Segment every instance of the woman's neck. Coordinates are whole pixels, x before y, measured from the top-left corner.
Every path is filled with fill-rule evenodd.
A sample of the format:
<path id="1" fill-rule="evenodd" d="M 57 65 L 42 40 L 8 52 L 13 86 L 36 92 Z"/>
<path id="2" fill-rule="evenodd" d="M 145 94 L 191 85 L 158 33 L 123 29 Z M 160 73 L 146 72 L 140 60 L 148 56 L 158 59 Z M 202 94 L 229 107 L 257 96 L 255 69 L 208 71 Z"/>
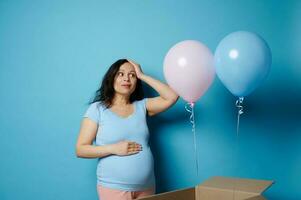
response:
<path id="1" fill-rule="evenodd" d="M 129 96 L 121 95 L 117 93 L 116 92 L 112 102 L 112 105 L 114 105 L 118 106 L 130 104 L 129 100 Z"/>

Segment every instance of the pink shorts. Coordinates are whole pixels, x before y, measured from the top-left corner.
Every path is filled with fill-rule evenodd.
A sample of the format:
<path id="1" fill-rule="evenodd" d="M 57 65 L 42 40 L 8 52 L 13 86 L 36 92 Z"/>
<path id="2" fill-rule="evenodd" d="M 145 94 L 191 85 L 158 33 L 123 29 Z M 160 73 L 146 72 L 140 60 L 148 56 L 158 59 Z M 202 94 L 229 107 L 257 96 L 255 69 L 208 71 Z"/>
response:
<path id="1" fill-rule="evenodd" d="M 146 189 L 148 190 L 136 191 L 127 191 L 112 189 L 98 185 L 97 186 L 97 191 L 99 199 L 100 200 L 131 200 L 151 195 L 155 193 L 155 189 L 154 188 Z"/>

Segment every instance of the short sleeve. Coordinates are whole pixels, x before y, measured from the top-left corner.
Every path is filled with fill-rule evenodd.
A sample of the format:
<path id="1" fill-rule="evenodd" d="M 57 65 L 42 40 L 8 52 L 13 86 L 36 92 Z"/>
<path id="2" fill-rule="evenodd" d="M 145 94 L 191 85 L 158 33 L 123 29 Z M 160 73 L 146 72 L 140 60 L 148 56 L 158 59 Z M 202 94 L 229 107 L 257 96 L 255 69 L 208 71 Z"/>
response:
<path id="1" fill-rule="evenodd" d="M 148 98 L 145 98 L 141 100 L 141 102 L 143 109 L 145 111 L 145 115 L 147 113 L 146 104 Z"/>
<path id="2" fill-rule="evenodd" d="M 98 124 L 99 124 L 100 120 L 100 117 L 99 102 L 94 102 L 96 103 L 92 103 L 89 107 L 85 113 L 83 117 L 85 118 L 86 117 L 90 119 Z"/>

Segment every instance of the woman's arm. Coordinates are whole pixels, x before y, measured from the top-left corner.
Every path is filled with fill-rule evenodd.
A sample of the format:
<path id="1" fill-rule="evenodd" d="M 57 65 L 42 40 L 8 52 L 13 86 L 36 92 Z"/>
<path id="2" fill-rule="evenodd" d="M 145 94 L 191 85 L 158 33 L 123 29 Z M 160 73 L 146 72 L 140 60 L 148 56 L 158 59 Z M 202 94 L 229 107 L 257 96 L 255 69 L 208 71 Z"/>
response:
<path id="1" fill-rule="evenodd" d="M 82 121 L 81 127 L 76 146 L 76 153 L 77 157 L 86 158 L 99 158 L 111 155 L 117 155 L 122 156 L 131 155 L 137 153 L 142 150 L 141 145 L 137 143 L 130 141 L 121 141 L 117 143 L 113 144 L 98 146 L 93 145 L 93 141 L 95 138 L 97 133 L 98 127 L 97 123 L 96 123 L 88 118 L 84 118 Z"/>
<path id="2" fill-rule="evenodd" d="M 76 153 L 77 157 L 86 158 L 99 158 L 107 156 L 113 154 L 111 145 L 98 146 L 94 146 L 93 144 L 93 140 L 95 139 L 97 133 L 98 125 L 94 122 L 88 118 L 84 118 L 82 121 L 78 138 L 76 146 Z"/>
<path id="3" fill-rule="evenodd" d="M 146 107 L 149 115 L 152 116 L 159 113 L 164 111 L 174 104 L 178 99 L 179 97 L 168 85 L 161 82 L 143 73 L 140 67 L 140 65 L 131 60 L 127 60 L 134 66 L 136 72 L 137 78 L 138 78 L 143 81 L 149 85 L 158 92 L 160 96 L 152 98 L 148 98 L 148 100 L 146 103 Z"/>

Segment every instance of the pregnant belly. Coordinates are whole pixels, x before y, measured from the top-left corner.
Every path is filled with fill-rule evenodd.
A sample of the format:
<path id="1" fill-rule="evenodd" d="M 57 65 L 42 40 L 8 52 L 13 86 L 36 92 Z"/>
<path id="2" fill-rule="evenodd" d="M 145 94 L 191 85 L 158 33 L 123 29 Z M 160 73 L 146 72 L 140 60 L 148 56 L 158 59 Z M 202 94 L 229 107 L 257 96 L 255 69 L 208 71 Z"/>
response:
<path id="1" fill-rule="evenodd" d="M 153 174 L 153 157 L 151 151 L 149 147 L 144 147 L 143 150 L 136 154 L 127 156 L 118 156 L 114 155 L 103 158 L 99 160 L 97 171 L 98 178 L 102 181 L 125 184 L 144 184 L 150 180 Z"/>

